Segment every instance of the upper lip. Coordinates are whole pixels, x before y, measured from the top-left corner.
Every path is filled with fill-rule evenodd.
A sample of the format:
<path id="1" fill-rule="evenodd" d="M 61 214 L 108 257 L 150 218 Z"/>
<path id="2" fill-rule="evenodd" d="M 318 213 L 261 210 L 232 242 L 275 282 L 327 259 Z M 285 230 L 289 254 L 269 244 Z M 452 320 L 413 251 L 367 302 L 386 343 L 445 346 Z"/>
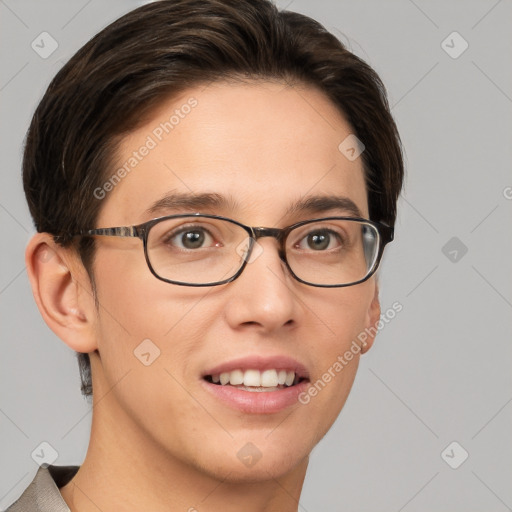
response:
<path id="1" fill-rule="evenodd" d="M 263 371 L 269 369 L 280 369 L 290 371 L 294 371 L 297 377 L 302 378 L 308 378 L 309 374 L 305 366 L 296 360 L 286 355 L 266 356 L 253 355 L 238 358 L 219 364 L 204 372 L 202 377 L 220 374 L 226 372 L 230 372 L 238 369 L 245 370 L 249 369 Z"/>

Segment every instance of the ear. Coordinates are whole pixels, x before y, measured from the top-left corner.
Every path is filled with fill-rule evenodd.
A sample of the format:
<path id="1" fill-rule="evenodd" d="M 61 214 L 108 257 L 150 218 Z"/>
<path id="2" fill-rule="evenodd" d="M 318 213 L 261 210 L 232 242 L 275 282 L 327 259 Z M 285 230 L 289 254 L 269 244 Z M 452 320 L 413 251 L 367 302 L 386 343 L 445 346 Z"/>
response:
<path id="1" fill-rule="evenodd" d="M 363 354 L 369 350 L 372 346 L 375 340 L 375 337 L 377 333 L 377 325 L 380 319 L 381 311 L 380 303 L 379 298 L 379 289 L 377 281 L 375 279 L 374 293 L 373 297 L 369 306 L 366 316 L 366 329 L 367 337 L 361 346 L 361 353 Z"/>
<path id="2" fill-rule="evenodd" d="M 79 257 L 73 249 L 60 246 L 54 242 L 52 235 L 45 233 L 36 233 L 26 247 L 25 260 L 27 271 L 33 292 L 39 311 L 47 324 L 57 336 L 63 340 L 69 347 L 78 352 L 88 353 L 97 349 L 96 340 L 94 334 L 94 323 L 96 316 L 96 309 L 90 279 Z"/>

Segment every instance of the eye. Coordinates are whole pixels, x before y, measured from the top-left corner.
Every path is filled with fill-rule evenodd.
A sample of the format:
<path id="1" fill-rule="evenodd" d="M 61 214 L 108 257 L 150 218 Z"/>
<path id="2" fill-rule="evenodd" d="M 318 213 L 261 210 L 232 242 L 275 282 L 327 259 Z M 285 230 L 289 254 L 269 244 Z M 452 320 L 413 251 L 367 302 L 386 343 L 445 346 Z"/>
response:
<path id="1" fill-rule="evenodd" d="M 168 234 L 165 239 L 166 244 L 177 247 L 181 249 L 190 250 L 198 249 L 206 247 L 210 247 L 213 245 L 218 245 L 213 243 L 213 238 L 206 228 L 198 227 L 190 227 L 184 227 L 176 231 L 176 230 Z"/>
<path id="2" fill-rule="evenodd" d="M 324 250 L 336 248 L 342 245 L 342 240 L 339 234 L 329 229 L 317 229 L 312 231 L 302 238 L 296 246 L 298 248 L 304 250 L 324 251 Z"/>

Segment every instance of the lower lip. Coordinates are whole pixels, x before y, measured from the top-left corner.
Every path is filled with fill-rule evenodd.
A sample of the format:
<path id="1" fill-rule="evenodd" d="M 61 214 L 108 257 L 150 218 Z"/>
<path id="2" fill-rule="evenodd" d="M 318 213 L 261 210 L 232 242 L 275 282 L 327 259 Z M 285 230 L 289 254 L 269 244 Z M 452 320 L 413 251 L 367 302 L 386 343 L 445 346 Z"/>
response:
<path id="1" fill-rule="evenodd" d="M 297 403 L 299 395 L 307 389 L 309 382 L 303 381 L 295 385 L 275 391 L 252 392 L 239 389 L 233 386 L 213 384 L 203 380 L 203 384 L 207 390 L 224 403 L 232 408 L 246 413 L 257 414 L 270 414 L 279 412 Z"/>

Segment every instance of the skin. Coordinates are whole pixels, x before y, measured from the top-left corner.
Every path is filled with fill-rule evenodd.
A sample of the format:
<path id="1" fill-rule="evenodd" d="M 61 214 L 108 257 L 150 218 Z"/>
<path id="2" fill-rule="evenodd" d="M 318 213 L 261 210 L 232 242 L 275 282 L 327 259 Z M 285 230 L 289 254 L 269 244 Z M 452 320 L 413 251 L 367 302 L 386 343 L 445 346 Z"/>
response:
<path id="1" fill-rule="evenodd" d="M 175 286 L 156 279 L 145 264 L 141 240 L 134 238 L 98 237 L 94 270 L 99 308 L 95 304 L 87 274 L 72 250 L 55 245 L 48 234 L 36 234 L 27 248 L 27 265 L 37 304 L 50 328 L 73 350 L 91 353 L 94 396 L 91 438 L 85 461 L 72 481 L 60 490 L 71 511 L 115 510 L 296 511 L 311 450 L 331 427 L 346 401 L 357 370 L 359 354 L 307 405 L 297 404 L 276 414 L 246 414 L 228 407 L 203 390 L 200 374 L 217 363 L 248 355 L 287 355 L 305 364 L 313 383 L 347 350 L 360 332 L 378 322 L 380 311 L 376 278 L 348 288 L 322 289 L 301 284 L 291 277 L 276 253 L 277 241 L 271 237 L 258 240 L 263 251 L 232 284 L 206 288 Z M 313 216 L 309 214 L 286 214 L 287 206 L 306 195 L 338 195 L 350 198 L 368 219 L 368 206 L 361 158 L 349 162 L 337 148 L 352 129 L 326 95 L 310 87 L 261 81 L 248 83 L 218 83 L 192 88 L 160 105 L 146 124 L 124 138 L 117 155 L 119 166 L 140 147 L 156 126 L 193 96 L 199 104 L 104 198 L 96 227 L 135 225 L 168 212 L 147 213 L 149 206 L 168 192 L 215 192 L 235 198 L 239 207 L 203 212 L 224 215 L 251 226 L 284 227 Z M 143 366 L 132 351 L 148 337 L 162 352 L 150 366 Z M 250 441 L 263 455 L 255 465 L 246 468 L 236 453 Z M 347 213 L 336 209 L 316 217 Z M 374 340 L 369 337 L 362 353 L 370 348 Z"/>

